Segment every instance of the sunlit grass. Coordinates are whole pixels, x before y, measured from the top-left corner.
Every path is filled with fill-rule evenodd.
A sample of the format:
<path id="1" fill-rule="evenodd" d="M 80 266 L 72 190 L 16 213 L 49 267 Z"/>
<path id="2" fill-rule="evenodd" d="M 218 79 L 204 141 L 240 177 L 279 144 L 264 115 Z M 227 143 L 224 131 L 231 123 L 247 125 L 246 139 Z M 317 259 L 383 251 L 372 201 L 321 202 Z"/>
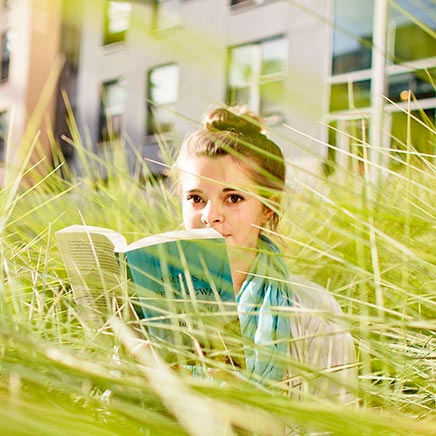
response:
<path id="1" fill-rule="evenodd" d="M 395 153 L 381 149 L 390 164 L 382 172 L 364 157 L 349 154 L 349 168 L 336 167 L 332 176 L 310 175 L 310 182 L 292 181 L 284 197 L 280 228 L 274 238 L 278 241 L 291 271 L 313 280 L 333 293 L 344 311 L 344 318 L 351 328 L 359 359 L 359 380 L 348 382 L 359 400 L 359 408 L 306 397 L 295 399 L 284 389 L 267 389 L 231 367 L 177 347 L 173 350 L 181 361 L 190 360 L 215 368 L 214 377 L 195 377 L 169 367 L 167 363 L 151 354 L 142 341 L 147 335 L 140 323 L 119 311 L 108 293 L 109 310 L 102 325 L 95 326 L 80 309 L 70 287 L 53 233 L 71 224 L 83 223 L 117 229 L 131 242 L 147 235 L 180 227 L 181 215 L 177 193 L 169 180 L 152 178 L 144 157 L 136 155 L 135 170 L 130 172 L 125 149 L 135 150 L 127 137 L 97 157 L 85 139 L 80 136 L 70 109 L 70 134 L 65 138 L 74 148 L 78 159 L 79 177 L 64 164 L 61 154 L 54 156 L 55 170 L 40 174 L 33 187 L 19 183 L 33 172 L 25 155 L 22 167 L 10 168 L 0 195 L 0 397 L 2 404 L 1 434 L 75 435 L 154 434 L 164 435 L 281 434 L 284 429 L 302 428 L 339 435 L 432 435 L 436 426 L 436 290 L 436 202 L 434 157 L 418 154 L 407 140 Z M 31 120 L 23 140 L 28 151 L 37 147 L 36 127 L 44 111 L 40 108 Z M 309 364 L 298 367 L 308 380 L 320 375 Z M 173 156 L 164 140 L 161 149 L 169 165 Z M 214 52 L 206 42 L 203 51 L 207 51 L 210 65 L 215 64 Z M 382 173 L 377 183 L 372 177 L 373 170 Z M 130 304 L 124 292 L 121 306 Z M 436 141 L 435 128 L 428 127 Z M 42 99 L 48 99 L 49 85 Z"/>
<path id="2" fill-rule="evenodd" d="M 195 378 L 168 368 L 164 362 L 138 352 L 134 344 L 142 335 L 137 323 L 128 318 L 113 324 L 108 313 L 107 323 L 97 329 L 82 316 L 69 286 L 54 237 L 55 230 L 74 223 L 104 226 L 119 230 L 131 241 L 155 232 L 169 230 L 179 226 L 180 216 L 177 194 L 167 180 L 156 182 L 128 173 L 122 148 L 113 161 L 92 156 L 81 143 L 72 141 L 90 169 L 79 179 L 62 180 L 57 169 L 32 189 L 18 190 L 13 186 L 5 186 L 1 195 L 6 206 L 1 237 L 1 390 L 5 405 L 2 431 L 8 434 L 58 434 L 61 428 L 64 434 L 205 434 L 202 429 L 207 421 L 208 434 L 229 434 L 237 428 L 256 434 L 280 434 L 283 428 L 306 426 L 315 431 L 330 431 L 336 434 L 432 434 L 435 423 L 435 293 L 436 273 L 434 247 L 434 200 L 432 167 L 412 158 L 397 172 L 387 173 L 379 184 L 372 185 L 369 199 L 365 177 L 337 169 L 335 175 L 327 179 L 321 177 L 315 185 L 301 183 L 286 194 L 278 238 L 291 270 L 327 287 L 340 302 L 355 339 L 360 365 L 358 386 L 350 381 L 360 399 L 360 409 L 341 407 L 327 401 L 292 400 L 281 390 L 267 390 L 220 363 L 207 362 L 220 371 L 217 378 Z M 93 178 L 93 164 L 106 166 L 109 177 L 104 181 Z M 147 175 L 146 162 L 138 155 L 140 172 Z M 199 413 L 206 417 L 204 422 L 197 421 Z M 310 377 L 313 369 L 301 368 Z"/>

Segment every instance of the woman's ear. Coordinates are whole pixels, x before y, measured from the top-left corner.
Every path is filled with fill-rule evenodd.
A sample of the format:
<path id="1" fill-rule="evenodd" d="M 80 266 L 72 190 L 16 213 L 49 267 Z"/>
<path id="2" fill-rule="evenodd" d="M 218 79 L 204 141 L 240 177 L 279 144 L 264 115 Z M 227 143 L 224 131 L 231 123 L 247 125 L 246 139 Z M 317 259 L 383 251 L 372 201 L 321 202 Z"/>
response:
<path id="1" fill-rule="evenodd" d="M 267 218 L 267 221 L 273 214 L 274 216 L 274 210 L 272 210 L 272 208 L 276 208 L 280 203 L 280 197 L 277 195 L 271 195 L 267 200 L 266 204 L 264 204 L 265 213 Z"/>
<path id="2" fill-rule="evenodd" d="M 267 200 L 267 204 L 264 203 L 264 221 L 263 225 L 267 224 L 272 217 L 275 221 L 274 217 L 277 217 L 276 212 L 273 210 L 275 209 L 279 206 L 280 202 L 280 196 L 278 195 L 271 195 Z"/>
<path id="3" fill-rule="evenodd" d="M 263 222 L 262 225 L 265 225 L 273 215 L 275 213 L 269 207 L 265 205 L 264 208 Z"/>

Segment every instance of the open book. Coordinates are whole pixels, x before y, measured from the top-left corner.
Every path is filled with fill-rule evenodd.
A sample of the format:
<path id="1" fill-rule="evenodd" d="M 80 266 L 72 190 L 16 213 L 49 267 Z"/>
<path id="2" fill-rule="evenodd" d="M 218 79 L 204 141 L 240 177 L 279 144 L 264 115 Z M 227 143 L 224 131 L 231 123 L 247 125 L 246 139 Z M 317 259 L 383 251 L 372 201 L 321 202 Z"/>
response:
<path id="1" fill-rule="evenodd" d="M 132 303 L 140 324 L 153 342 L 166 352 L 176 345 L 188 352 L 194 348 L 210 356 L 217 353 L 223 356 L 226 347 L 224 336 L 240 334 L 230 267 L 224 238 L 212 229 L 181 230 L 153 235 L 128 244 L 123 235 L 110 229 L 81 225 L 72 225 L 55 233 L 70 283 L 77 301 L 82 308 L 98 318 L 114 308 L 123 297 Z"/>

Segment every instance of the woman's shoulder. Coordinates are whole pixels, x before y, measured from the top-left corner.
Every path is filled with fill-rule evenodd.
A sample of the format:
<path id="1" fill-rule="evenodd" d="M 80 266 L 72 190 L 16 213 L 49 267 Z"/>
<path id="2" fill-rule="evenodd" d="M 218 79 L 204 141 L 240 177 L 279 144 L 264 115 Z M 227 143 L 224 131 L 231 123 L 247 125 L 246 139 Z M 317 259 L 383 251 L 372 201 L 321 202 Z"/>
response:
<path id="1" fill-rule="evenodd" d="M 332 313 L 343 313 L 338 303 L 332 294 L 326 289 L 320 285 L 308 279 L 298 275 L 291 274 L 289 280 L 293 294 L 294 305 L 298 308 L 299 307 L 316 311 L 326 311 Z"/>
<path id="2" fill-rule="evenodd" d="M 295 322 L 291 325 L 292 329 L 297 329 L 294 334 L 313 338 L 320 332 L 337 332 L 346 345 L 350 350 L 354 349 L 353 341 L 349 333 L 349 327 L 341 308 L 333 294 L 323 287 L 303 277 L 295 275 L 290 275 L 290 283 L 293 293 L 293 305 L 296 311 L 299 315 L 295 317 Z M 325 336 L 321 335 L 320 338 L 326 339 L 331 336 Z M 340 337 L 335 335 L 337 344 Z"/>

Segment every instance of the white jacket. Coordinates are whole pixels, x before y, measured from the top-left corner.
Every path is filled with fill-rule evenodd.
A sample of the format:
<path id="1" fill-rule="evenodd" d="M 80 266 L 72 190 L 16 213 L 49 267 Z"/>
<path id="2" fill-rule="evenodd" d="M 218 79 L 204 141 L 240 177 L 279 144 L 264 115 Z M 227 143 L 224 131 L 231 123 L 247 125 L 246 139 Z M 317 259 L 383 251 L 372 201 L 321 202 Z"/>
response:
<path id="1" fill-rule="evenodd" d="M 307 395 L 337 400 L 343 403 L 356 402 L 357 370 L 357 361 L 354 343 L 348 327 L 344 319 L 344 315 L 339 305 L 331 293 L 317 284 L 298 276 L 291 276 L 290 281 L 294 297 L 291 318 L 291 341 L 289 346 L 290 364 L 286 382 L 292 387 L 291 392 L 292 398 L 304 397 Z"/>

